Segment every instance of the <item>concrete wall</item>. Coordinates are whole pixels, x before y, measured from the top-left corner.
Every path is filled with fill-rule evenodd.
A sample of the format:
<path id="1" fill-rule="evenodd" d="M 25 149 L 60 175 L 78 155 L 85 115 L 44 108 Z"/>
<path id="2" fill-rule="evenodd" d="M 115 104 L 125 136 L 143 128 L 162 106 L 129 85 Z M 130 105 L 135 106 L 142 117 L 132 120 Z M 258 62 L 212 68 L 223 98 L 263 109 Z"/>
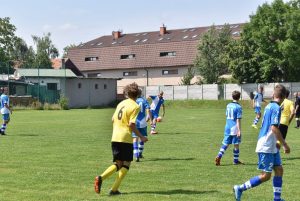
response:
<path id="1" fill-rule="evenodd" d="M 146 94 L 146 96 L 153 95 L 157 95 L 160 91 L 164 91 L 164 98 L 167 100 L 180 100 L 193 99 L 214 100 L 223 99 L 228 100 L 232 100 L 232 91 L 236 90 L 241 92 L 241 100 L 250 100 L 250 92 L 256 93 L 259 84 L 244 84 L 240 85 L 236 84 L 226 84 L 222 85 L 212 84 L 206 84 L 204 85 L 200 85 L 178 86 L 153 86 L 143 87 L 143 94 Z M 270 83 L 266 84 L 262 84 L 264 87 L 264 97 L 268 99 L 272 98 L 273 92 L 274 86 L 275 88 L 276 83 Z M 292 98 L 294 92 L 300 92 L 300 83 L 281 83 L 288 89 L 289 89 L 291 93 L 289 98 Z"/>
<path id="2" fill-rule="evenodd" d="M 71 79 L 68 79 L 66 83 L 66 96 L 69 100 L 69 108 L 75 108 L 93 106 L 105 106 L 111 103 L 116 100 L 117 90 L 116 92 L 117 86 L 117 80 L 112 79 L 108 79 L 88 78 L 90 79 L 82 78 L 75 78 Z"/>

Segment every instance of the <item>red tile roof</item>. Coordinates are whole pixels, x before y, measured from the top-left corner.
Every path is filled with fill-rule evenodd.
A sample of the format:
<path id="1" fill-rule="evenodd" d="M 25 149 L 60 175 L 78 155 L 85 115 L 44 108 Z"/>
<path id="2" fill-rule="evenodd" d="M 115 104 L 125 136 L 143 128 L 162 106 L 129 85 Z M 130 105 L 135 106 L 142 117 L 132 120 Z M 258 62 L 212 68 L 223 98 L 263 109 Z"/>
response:
<path id="1" fill-rule="evenodd" d="M 210 27 L 198 27 L 194 28 L 167 30 L 167 34 L 161 35 L 159 31 L 153 32 L 147 32 L 124 34 L 118 39 L 114 39 L 113 35 L 103 36 L 88 42 L 82 44 L 69 50 L 68 57 L 81 71 L 86 71 L 110 69 L 142 68 L 154 67 L 181 66 L 192 65 L 197 53 L 197 48 L 201 35 L 208 31 Z M 232 35 L 234 38 L 239 36 L 243 24 L 234 24 L 230 25 L 232 30 Z M 168 57 L 160 57 L 160 52 L 176 52 L 176 56 Z M 120 59 L 120 55 L 127 55 L 130 54 L 135 54 L 135 57 L 131 59 Z M 98 58 L 94 61 L 85 61 L 85 57 L 91 57 Z M 221 29 L 224 26 L 216 26 L 217 29 Z"/>

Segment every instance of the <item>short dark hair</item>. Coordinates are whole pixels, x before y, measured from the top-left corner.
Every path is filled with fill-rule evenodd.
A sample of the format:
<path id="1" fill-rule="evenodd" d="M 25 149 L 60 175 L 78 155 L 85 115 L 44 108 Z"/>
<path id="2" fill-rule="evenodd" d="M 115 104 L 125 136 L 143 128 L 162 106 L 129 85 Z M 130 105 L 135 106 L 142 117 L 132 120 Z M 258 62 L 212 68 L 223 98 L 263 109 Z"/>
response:
<path id="1" fill-rule="evenodd" d="M 283 99 L 286 98 L 286 88 L 281 84 L 277 84 L 274 89 L 274 97 L 277 98 Z"/>
<path id="2" fill-rule="evenodd" d="M 128 97 L 129 98 L 136 99 L 138 97 L 139 91 L 138 85 L 134 82 L 135 83 L 132 83 L 128 85 L 127 84 L 124 88 L 124 95 Z"/>
<path id="3" fill-rule="evenodd" d="M 286 90 L 286 98 L 288 98 L 290 94 L 290 92 L 287 88 Z"/>
<path id="4" fill-rule="evenodd" d="M 242 94 L 238 91 L 236 90 L 232 92 L 232 96 L 233 100 L 239 100 L 241 95 Z"/>

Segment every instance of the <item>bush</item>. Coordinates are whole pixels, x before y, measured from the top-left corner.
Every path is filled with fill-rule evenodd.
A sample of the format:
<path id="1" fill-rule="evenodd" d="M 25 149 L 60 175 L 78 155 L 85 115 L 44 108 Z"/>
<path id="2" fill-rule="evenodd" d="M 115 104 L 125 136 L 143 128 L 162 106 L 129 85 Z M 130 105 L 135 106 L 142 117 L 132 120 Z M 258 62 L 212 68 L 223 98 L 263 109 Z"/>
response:
<path id="1" fill-rule="evenodd" d="M 67 97 L 63 96 L 61 96 L 59 100 L 59 104 L 61 109 L 66 110 L 70 109 L 69 108 L 69 101 Z"/>
<path id="2" fill-rule="evenodd" d="M 43 109 L 43 104 L 42 103 L 38 101 L 34 101 L 31 105 L 31 108 L 34 109 L 39 110 L 43 110 L 44 108 Z"/>

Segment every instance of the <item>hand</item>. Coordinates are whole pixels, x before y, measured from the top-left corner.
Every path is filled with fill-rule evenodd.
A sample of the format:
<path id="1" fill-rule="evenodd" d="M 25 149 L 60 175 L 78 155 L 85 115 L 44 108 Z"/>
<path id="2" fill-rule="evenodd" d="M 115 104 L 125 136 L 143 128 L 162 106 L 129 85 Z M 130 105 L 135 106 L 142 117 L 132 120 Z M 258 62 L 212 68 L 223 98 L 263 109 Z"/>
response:
<path id="1" fill-rule="evenodd" d="M 276 144 L 276 148 L 279 150 L 281 148 L 281 144 L 280 141 L 277 141 Z"/>
<path id="2" fill-rule="evenodd" d="M 289 152 L 290 154 L 290 148 L 286 143 L 283 145 L 284 153 L 288 154 Z"/>
<path id="3" fill-rule="evenodd" d="M 148 140 L 148 138 L 143 136 L 142 138 L 141 136 L 140 140 L 143 142 L 147 142 Z"/>

